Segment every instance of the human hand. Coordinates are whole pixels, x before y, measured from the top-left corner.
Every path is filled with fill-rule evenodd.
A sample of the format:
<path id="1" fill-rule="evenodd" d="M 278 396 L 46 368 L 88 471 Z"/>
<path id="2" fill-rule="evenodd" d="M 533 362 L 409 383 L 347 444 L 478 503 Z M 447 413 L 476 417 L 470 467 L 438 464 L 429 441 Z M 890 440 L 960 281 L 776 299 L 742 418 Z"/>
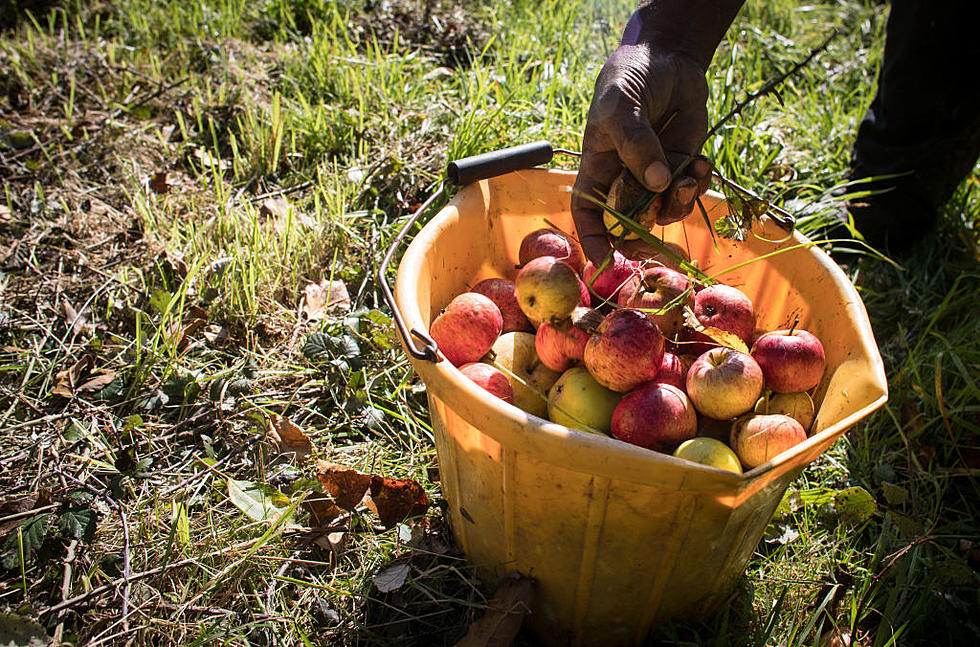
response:
<path id="1" fill-rule="evenodd" d="M 587 257 L 597 265 L 609 254 L 610 246 L 602 216 L 602 208 L 586 196 L 602 202 L 614 181 L 625 167 L 647 190 L 662 193 L 662 203 L 655 222 L 662 225 L 678 221 L 692 212 L 697 197 L 705 192 L 710 184 L 712 165 L 707 159 L 698 155 L 707 127 L 707 86 L 704 69 L 692 56 L 659 50 L 654 43 L 643 42 L 634 44 L 624 43 L 611 55 L 598 76 L 583 139 L 581 164 L 571 200 L 572 212 L 580 242 Z M 674 170 L 685 165 L 673 178 Z"/>

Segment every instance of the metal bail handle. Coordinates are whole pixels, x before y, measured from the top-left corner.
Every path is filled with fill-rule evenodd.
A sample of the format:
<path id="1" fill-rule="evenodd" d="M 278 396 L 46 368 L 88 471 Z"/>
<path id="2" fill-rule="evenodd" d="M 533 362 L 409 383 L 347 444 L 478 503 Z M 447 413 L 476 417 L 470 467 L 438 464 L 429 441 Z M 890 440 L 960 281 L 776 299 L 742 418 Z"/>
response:
<path id="1" fill-rule="evenodd" d="M 447 165 L 446 177 L 429 197 L 410 217 L 391 243 L 378 269 L 378 278 L 385 300 L 391 309 L 400 336 L 409 354 L 416 359 L 424 359 L 435 362 L 439 361 L 437 343 L 426 333 L 414 328 L 409 330 L 399 309 L 386 279 L 387 270 L 394 254 L 410 230 L 422 215 L 444 191 L 446 184 L 461 186 L 511 172 L 529 168 L 550 162 L 555 152 L 572 153 L 561 149 L 555 150 L 546 139 L 535 142 L 494 151 L 453 161 Z M 423 343 L 422 349 L 418 347 L 413 339 L 417 339 Z"/>

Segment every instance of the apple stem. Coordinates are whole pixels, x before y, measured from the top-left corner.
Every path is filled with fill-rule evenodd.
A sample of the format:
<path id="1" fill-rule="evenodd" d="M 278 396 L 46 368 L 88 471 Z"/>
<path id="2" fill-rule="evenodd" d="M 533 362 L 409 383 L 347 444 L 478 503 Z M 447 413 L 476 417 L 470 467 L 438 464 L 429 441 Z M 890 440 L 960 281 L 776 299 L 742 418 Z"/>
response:
<path id="1" fill-rule="evenodd" d="M 791 336 L 794 332 L 799 323 L 800 319 L 798 313 L 795 317 L 793 322 L 790 328 L 787 333 L 787 336 Z"/>

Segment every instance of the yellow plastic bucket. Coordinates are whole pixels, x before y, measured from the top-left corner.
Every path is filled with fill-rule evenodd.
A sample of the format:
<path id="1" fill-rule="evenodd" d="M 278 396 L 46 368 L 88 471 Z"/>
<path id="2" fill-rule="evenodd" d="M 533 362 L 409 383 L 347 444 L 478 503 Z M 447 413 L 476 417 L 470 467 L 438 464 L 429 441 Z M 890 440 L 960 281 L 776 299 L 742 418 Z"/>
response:
<path id="1" fill-rule="evenodd" d="M 449 362 L 412 358 L 413 367 L 426 385 L 444 495 L 453 532 L 469 562 L 489 581 L 515 570 L 538 579 L 538 588 L 527 624 L 543 643 L 558 645 L 633 645 L 643 642 L 651 628 L 666 619 L 710 615 L 735 586 L 789 483 L 849 427 L 885 403 L 888 394 L 884 370 L 862 301 L 844 274 L 822 250 L 804 246 L 719 275 L 719 279 L 744 291 L 755 302 L 759 329 L 786 328 L 798 314 L 801 326 L 815 333 L 824 344 L 829 369 L 814 395 L 819 409 L 810 439 L 743 476 L 704 467 L 605 437 L 574 431 L 528 414 L 488 394 L 460 374 Z M 453 297 L 485 277 L 513 277 L 521 238 L 548 222 L 573 232 L 569 201 L 575 173 L 532 168 L 468 185 L 417 234 L 400 262 L 394 295 L 408 328 L 427 331 L 431 321 Z M 693 217 L 656 233 L 686 248 L 710 276 L 750 259 L 806 242 L 798 231 L 789 241 L 774 223 L 740 244 L 720 239 L 716 250 L 703 219 Z M 726 212 L 724 196 L 709 192 L 704 203 L 713 221 Z"/>

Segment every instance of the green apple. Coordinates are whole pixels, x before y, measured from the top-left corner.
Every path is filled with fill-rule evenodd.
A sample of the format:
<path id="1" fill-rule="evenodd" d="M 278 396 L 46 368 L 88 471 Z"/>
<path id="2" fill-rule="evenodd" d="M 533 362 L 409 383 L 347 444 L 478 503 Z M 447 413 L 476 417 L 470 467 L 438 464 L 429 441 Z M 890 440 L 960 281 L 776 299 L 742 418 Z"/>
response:
<path id="1" fill-rule="evenodd" d="M 543 364 L 537 354 L 535 346 L 535 335 L 527 332 L 510 332 L 500 336 L 492 346 L 492 364 L 501 370 L 509 379 L 514 392 L 513 404 L 530 414 L 543 418 L 547 418 L 548 410 L 547 394 L 560 375 Z"/>
<path id="2" fill-rule="evenodd" d="M 548 415 L 551 421 L 568 427 L 590 432 L 609 434 L 612 414 L 623 395 L 601 386 L 591 375 L 585 367 L 571 367 L 563 373 L 551 388 L 548 395 Z"/>
<path id="3" fill-rule="evenodd" d="M 743 473 L 742 468 L 739 460 L 734 451 L 724 443 L 714 438 L 702 437 L 696 437 L 682 443 L 675 451 L 673 456 L 739 474 Z"/>

